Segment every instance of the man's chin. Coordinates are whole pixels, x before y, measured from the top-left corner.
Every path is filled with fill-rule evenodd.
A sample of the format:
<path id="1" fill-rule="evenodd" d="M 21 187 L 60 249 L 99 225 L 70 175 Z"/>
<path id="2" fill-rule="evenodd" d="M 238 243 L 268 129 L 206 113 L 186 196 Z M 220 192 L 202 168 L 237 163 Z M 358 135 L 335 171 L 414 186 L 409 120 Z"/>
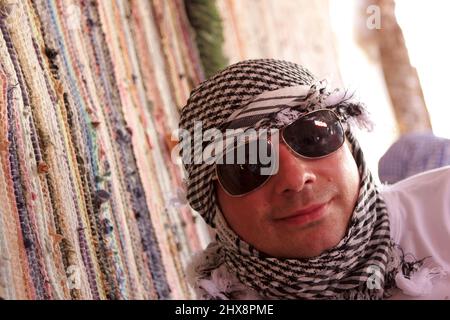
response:
<path id="1" fill-rule="evenodd" d="M 339 244 L 342 237 L 332 237 L 328 236 L 316 239 L 308 239 L 311 241 L 306 241 L 303 238 L 303 242 L 300 240 L 288 250 L 282 250 L 284 251 L 281 258 L 304 259 L 314 258 L 319 256 L 328 251 L 333 249 Z M 302 244 L 301 247 L 298 247 L 298 243 L 303 243 Z"/>

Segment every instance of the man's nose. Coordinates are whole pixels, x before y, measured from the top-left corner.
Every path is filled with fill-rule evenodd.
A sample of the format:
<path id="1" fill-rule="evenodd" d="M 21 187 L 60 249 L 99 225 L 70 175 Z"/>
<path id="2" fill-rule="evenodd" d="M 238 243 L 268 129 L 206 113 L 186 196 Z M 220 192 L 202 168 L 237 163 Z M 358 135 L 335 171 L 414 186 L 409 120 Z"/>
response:
<path id="1" fill-rule="evenodd" d="M 311 167 L 311 162 L 315 160 L 301 158 L 293 153 L 285 144 L 281 143 L 279 146 L 279 169 L 277 173 L 273 178 L 275 185 L 275 190 L 277 194 L 287 195 L 291 193 L 294 194 L 303 190 L 307 185 L 315 182 L 316 176 Z"/>

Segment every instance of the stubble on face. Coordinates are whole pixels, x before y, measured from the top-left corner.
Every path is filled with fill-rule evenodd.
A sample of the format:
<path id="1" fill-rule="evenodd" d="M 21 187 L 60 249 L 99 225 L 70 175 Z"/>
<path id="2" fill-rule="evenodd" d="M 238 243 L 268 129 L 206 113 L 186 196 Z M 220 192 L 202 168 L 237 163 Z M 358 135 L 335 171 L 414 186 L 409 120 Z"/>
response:
<path id="1" fill-rule="evenodd" d="M 242 239 L 270 256 L 281 258 L 307 258 L 317 256 L 338 244 L 346 234 L 347 230 L 359 192 L 359 176 L 357 168 L 349 149 L 345 146 L 329 157 L 308 163 L 317 178 L 313 183 L 306 185 L 300 192 L 289 192 L 285 194 L 274 194 L 277 179 L 272 179 L 259 190 L 240 198 L 234 198 L 226 195 L 219 185 L 217 185 L 217 193 L 221 209 L 230 226 Z M 306 207 L 319 203 L 327 203 L 325 216 L 319 220 L 302 225 L 294 225 L 282 223 L 278 220 Z"/>

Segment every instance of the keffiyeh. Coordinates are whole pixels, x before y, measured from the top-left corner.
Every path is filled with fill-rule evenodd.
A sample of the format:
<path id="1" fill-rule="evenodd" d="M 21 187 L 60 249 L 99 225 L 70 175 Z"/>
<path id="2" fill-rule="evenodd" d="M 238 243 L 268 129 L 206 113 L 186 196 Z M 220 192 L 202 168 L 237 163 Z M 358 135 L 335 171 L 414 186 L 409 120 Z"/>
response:
<path id="1" fill-rule="evenodd" d="M 324 252 L 320 256 L 306 259 L 281 259 L 269 257 L 241 239 L 228 225 L 218 207 L 213 182 L 214 166 L 210 164 L 197 164 L 183 163 L 188 174 L 187 187 L 187 197 L 192 207 L 217 231 L 214 256 L 197 267 L 198 282 L 210 278 L 212 273 L 225 265 L 228 271 L 237 277 L 241 283 L 254 290 L 266 298 L 301 299 L 379 299 L 387 296 L 389 289 L 395 286 L 395 278 L 402 262 L 390 237 L 389 220 L 386 207 L 366 166 L 362 152 L 349 127 L 346 136 L 352 147 L 353 156 L 359 169 L 360 181 L 359 196 L 346 234 L 337 246 Z M 333 109 L 342 119 L 366 125 L 367 119 L 364 107 L 345 92 L 328 90 L 324 81 L 317 81 L 307 69 L 293 63 L 269 59 L 243 61 L 227 68 L 195 89 L 182 111 L 180 126 L 193 134 L 193 121 L 202 121 L 203 129 L 217 128 L 223 132 L 227 128 L 281 128 L 309 111 L 325 108 Z M 191 141 L 194 155 L 202 152 L 209 143 L 195 144 Z"/>
<path id="2" fill-rule="evenodd" d="M 230 271 L 237 276 L 240 281 L 267 298 L 302 299 L 373 299 L 382 298 L 389 293 L 385 290 L 393 287 L 395 275 L 400 262 L 396 253 L 394 244 L 390 241 L 389 219 L 386 208 L 376 188 L 371 175 L 364 163 L 361 150 L 351 133 L 347 132 L 347 137 L 353 148 L 353 154 L 357 162 L 361 178 L 359 196 L 346 235 L 337 246 L 323 253 L 317 257 L 306 259 L 281 259 L 268 257 L 240 239 L 228 226 L 218 207 L 215 217 L 217 233 L 217 241 L 221 249 L 220 255 Z"/>

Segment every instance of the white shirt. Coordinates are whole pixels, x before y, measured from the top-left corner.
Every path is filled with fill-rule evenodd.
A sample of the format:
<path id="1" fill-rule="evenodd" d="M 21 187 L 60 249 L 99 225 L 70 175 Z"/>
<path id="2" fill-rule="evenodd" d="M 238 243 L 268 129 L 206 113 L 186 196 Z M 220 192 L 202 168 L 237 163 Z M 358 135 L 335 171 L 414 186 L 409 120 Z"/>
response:
<path id="1" fill-rule="evenodd" d="M 413 254 L 417 259 L 432 256 L 427 260 L 439 266 L 449 274 L 445 278 L 439 277 L 433 279 L 431 293 L 416 297 L 406 295 L 398 289 L 391 299 L 449 299 L 450 295 L 450 166 L 449 166 L 416 175 L 392 185 L 382 187 L 381 193 L 386 203 L 390 219 L 391 236 L 395 243 L 399 244 L 405 253 Z"/>

